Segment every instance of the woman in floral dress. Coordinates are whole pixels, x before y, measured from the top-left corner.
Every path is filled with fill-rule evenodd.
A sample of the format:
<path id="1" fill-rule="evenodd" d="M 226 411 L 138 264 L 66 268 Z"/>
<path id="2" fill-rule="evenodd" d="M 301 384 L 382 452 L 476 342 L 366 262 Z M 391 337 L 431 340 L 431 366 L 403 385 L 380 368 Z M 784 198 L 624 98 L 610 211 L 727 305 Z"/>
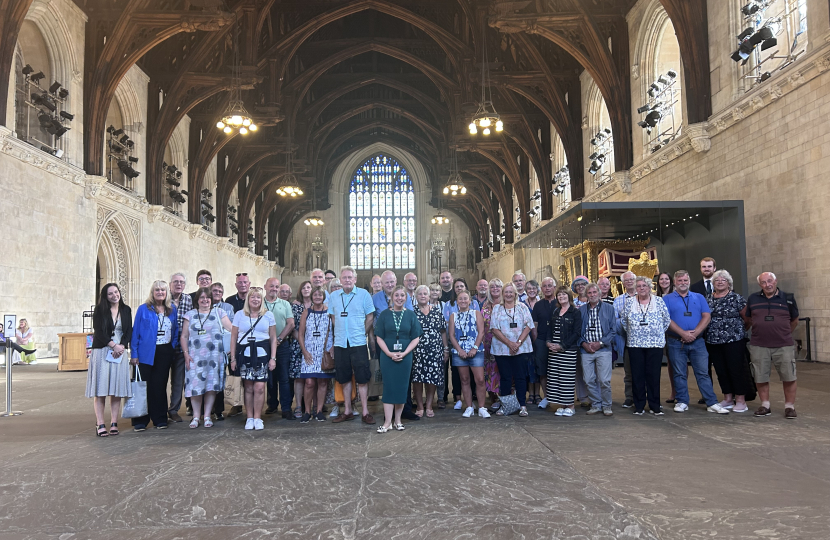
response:
<path id="1" fill-rule="evenodd" d="M 423 332 L 417 347 L 415 348 L 412 372 L 412 379 L 416 405 L 416 415 L 422 416 L 426 405 L 426 416 L 430 418 L 435 416 L 432 405 L 436 387 L 443 384 L 445 376 L 444 362 L 449 353 L 446 330 L 446 324 L 439 306 L 430 304 L 430 288 L 424 284 L 415 289 L 415 295 L 417 302 L 415 313 Z M 424 389 L 426 394 L 426 404 L 424 402 L 423 395 Z"/>
<path id="2" fill-rule="evenodd" d="M 485 382 L 486 390 L 490 395 L 492 403 L 491 410 L 497 410 L 500 406 L 499 396 L 500 388 L 500 377 L 497 364 L 495 358 L 490 351 L 493 336 L 490 328 L 490 324 L 492 313 L 494 306 L 501 303 L 501 296 L 503 283 L 500 279 L 496 278 L 489 282 L 488 293 L 488 298 L 481 310 L 484 321 L 484 327 L 485 331 L 483 343 L 485 355 Z"/>
<path id="3" fill-rule="evenodd" d="M 304 413 L 301 418 L 301 423 L 307 423 L 312 417 L 319 421 L 325 421 L 323 407 L 328 386 L 328 381 L 334 377 L 334 370 L 323 371 L 322 366 L 323 355 L 333 347 L 333 328 L 324 303 L 325 299 L 325 290 L 321 287 L 312 290 L 311 296 L 313 303 L 302 314 L 298 329 L 299 343 L 303 357 L 300 374 L 298 380 L 304 385 Z M 316 412 L 312 407 L 312 402 L 316 407 Z"/>
<path id="4" fill-rule="evenodd" d="M 299 332 L 300 320 L 305 310 L 309 308 L 312 304 L 310 295 L 312 288 L 310 281 L 304 281 L 298 290 L 296 299 L 292 304 L 292 311 L 295 323 L 295 330 L 292 332 L 293 338 L 291 342 L 291 362 L 289 366 L 289 378 L 294 380 L 294 393 L 296 401 L 296 407 L 293 415 L 297 418 L 302 416 L 302 404 L 304 393 L 303 387 L 305 382 L 300 378 L 303 355 L 299 341 Z"/>

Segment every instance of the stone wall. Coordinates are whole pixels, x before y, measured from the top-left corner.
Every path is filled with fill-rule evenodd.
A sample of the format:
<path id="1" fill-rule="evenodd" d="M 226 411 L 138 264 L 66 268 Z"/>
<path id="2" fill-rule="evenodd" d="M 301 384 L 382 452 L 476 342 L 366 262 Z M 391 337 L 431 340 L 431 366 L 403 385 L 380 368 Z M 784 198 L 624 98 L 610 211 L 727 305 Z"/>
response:
<path id="1" fill-rule="evenodd" d="M 17 140 L 8 129 L 0 128 L 0 214 L 5 218 L 6 248 L 0 264 L 0 311 L 27 318 L 34 330 L 40 357 L 57 355 L 57 333 L 82 331 L 82 312 L 89 309 L 97 297 L 96 264 L 101 266 L 102 280 L 119 282 L 129 304 L 134 308 L 146 299 L 152 282 L 157 279 L 168 280 L 173 272 L 183 271 L 188 279 L 187 292 L 195 289 L 195 273 L 202 268 L 210 269 L 216 281 L 222 281 L 228 296 L 234 292 L 235 272 L 247 272 L 254 284 L 263 284 L 268 277 L 281 274 L 281 267 L 181 219 L 158 207 L 148 205 L 144 199 L 106 183 L 104 178 L 86 176 L 83 171 Z"/>

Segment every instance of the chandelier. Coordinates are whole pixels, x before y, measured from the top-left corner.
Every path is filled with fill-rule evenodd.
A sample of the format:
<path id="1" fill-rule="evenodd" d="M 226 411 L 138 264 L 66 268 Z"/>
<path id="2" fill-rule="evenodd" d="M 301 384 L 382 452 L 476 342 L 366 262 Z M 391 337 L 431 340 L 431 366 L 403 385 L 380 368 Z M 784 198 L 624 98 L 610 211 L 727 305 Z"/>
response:
<path id="1" fill-rule="evenodd" d="M 492 102 L 492 92 L 490 86 L 489 67 L 487 54 L 486 37 L 486 23 L 483 23 L 482 34 L 482 56 L 481 79 L 481 98 L 478 108 L 469 125 L 469 131 L 471 135 L 476 135 L 479 127 L 485 136 L 491 134 L 491 126 L 498 132 L 503 131 L 503 123 Z M 487 97 L 489 93 L 489 100 Z"/>
<path id="2" fill-rule="evenodd" d="M 443 194 L 446 195 L 450 194 L 456 197 L 459 193 L 464 196 L 467 192 L 467 189 L 464 185 L 461 176 L 458 171 L 457 156 L 457 151 L 454 147 L 453 152 L 452 171 L 448 179 L 447 183 L 443 189 Z"/>
<path id="3" fill-rule="evenodd" d="M 443 213 L 439 210 L 437 214 L 433 216 L 432 221 L 431 219 L 432 224 L 441 225 L 450 223 L 449 222 L 449 218 L 443 215 Z"/>
<path id="4" fill-rule="evenodd" d="M 293 150 L 290 121 L 287 123 L 288 137 L 288 148 L 286 160 L 286 173 L 283 178 L 280 186 L 277 188 L 276 193 L 283 197 L 297 197 L 305 194 L 299 186 L 296 176 L 292 173 L 293 157 Z"/>
<path id="5" fill-rule="evenodd" d="M 241 62 L 239 54 L 238 31 L 238 21 L 235 21 L 235 26 L 233 42 L 233 52 L 232 83 L 229 103 L 221 119 L 217 122 L 216 127 L 228 135 L 235 131 L 242 135 L 257 131 L 258 128 L 251 116 L 246 109 L 241 98 Z"/>
<path id="6" fill-rule="evenodd" d="M 311 226 L 315 227 L 324 225 L 323 219 L 315 214 L 316 208 L 316 179 L 312 184 L 312 215 L 307 217 L 304 221 L 305 226 Z"/>

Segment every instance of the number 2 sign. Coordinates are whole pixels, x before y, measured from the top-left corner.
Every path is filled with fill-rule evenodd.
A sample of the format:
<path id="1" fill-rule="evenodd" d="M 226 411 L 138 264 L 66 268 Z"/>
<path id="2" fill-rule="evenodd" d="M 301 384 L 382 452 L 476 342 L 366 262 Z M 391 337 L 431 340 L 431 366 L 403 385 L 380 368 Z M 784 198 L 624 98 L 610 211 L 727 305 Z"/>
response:
<path id="1" fill-rule="evenodd" d="M 4 336 L 9 339 L 15 335 L 15 331 L 17 326 L 16 315 L 4 315 L 3 332 Z"/>

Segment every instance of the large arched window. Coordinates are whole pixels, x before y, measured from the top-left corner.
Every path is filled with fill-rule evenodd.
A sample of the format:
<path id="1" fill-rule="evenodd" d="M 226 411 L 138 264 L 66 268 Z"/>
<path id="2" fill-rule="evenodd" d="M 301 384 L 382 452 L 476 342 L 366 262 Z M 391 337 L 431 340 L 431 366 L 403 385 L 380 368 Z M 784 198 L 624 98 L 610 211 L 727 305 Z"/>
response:
<path id="1" fill-rule="evenodd" d="M 415 269 L 415 196 L 410 174 L 393 158 L 380 154 L 369 159 L 354 172 L 349 191 L 349 252 L 351 265 L 358 269 Z"/>

